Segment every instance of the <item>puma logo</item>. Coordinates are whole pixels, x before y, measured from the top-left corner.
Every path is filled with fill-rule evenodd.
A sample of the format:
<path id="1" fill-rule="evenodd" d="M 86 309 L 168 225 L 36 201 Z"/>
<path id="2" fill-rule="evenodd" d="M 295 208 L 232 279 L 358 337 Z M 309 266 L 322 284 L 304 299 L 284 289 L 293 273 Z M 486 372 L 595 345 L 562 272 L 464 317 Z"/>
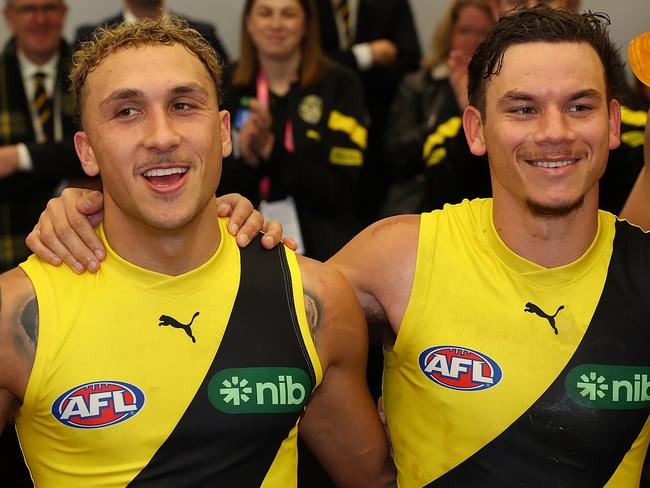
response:
<path id="1" fill-rule="evenodd" d="M 169 326 L 181 329 L 185 331 L 191 339 L 194 344 L 196 340 L 192 333 L 191 328 L 192 324 L 194 320 L 199 314 L 199 312 L 195 312 L 189 324 L 186 325 L 179 322 L 171 316 L 165 315 L 161 315 L 159 318 L 159 326 Z"/>
<path id="2" fill-rule="evenodd" d="M 529 313 L 533 313 L 547 320 L 557 336 L 558 334 L 558 330 L 555 324 L 555 318 L 557 315 L 564 308 L 563 304 L 559 307 L 554 315 L 548 315 L 536 305 L 531 302 L 527 302 L 524 311 Z"/>

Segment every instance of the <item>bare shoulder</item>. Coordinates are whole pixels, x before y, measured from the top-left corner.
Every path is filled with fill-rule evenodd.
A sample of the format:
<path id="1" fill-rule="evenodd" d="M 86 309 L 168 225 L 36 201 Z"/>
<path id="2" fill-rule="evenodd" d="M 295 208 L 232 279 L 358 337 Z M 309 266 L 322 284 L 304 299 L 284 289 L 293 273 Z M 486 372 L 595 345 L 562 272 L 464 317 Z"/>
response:
<path id="1" fill-rule="evenodd" d="M 328 261 L 328 264 L 340 270 L 351 283 L 366 313 L 384 313 L 395 330 L 398 326 L 409 296 L 414 274 L 418 243 L 420 220 L 420 215 L 402 215 L 381 220 L 368 227 L 353 239 Z"/>
<path id="2" fill-rule="evenodd" d="M 38 334 L 38 307 L 34 290 L 30 280 L 21 269 L 17 268 L 0 275 L 0 364 L 4 364 L 0 371 L 0 387 L 6 388 L 21 400 L 24 393 L 34 360 Z"/>
<path id="3" fill-rule="evenodd" d="M 309 324 L 319 356 L 324 365 L 332 360 L 346 349 L 347 344 L 342 344 L 346 339 L 354 344 L 360 341 L 363 345 L 367 340 L 367 332 L 362 311 L 353 289 L 343 274 L 333 267 L 299 255 L 298 262 L 301 270 L 306 312 Z"/>

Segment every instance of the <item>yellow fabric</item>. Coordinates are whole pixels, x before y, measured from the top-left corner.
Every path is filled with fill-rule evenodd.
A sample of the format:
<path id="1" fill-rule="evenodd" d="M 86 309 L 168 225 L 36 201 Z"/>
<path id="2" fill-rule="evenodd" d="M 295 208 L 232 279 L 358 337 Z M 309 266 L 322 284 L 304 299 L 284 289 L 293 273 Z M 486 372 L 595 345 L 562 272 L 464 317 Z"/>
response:
<path id="1" fill-rule="evenodd" d="M 631 131 L 625 132 L 621 134 L 621 142 L 633 148 L 638 147 L 644 144 L 645 136 L 643 131 L 640 130 L 636 131 Z"/>
<path id="2" fill-rule="evenodd" d="M 462 119 L 457 116 L 451 118 L 438 126 L 435 132 L 426 138 L 423 148 L 423 159 L 427 162 L 427 166 L 439 163 L 442 158 L 432 158 L 431 153 L 435 147 L 443 144 L 446 139 L 454 137 L 457 135 L 462 126 Z"/>
<path id="3" fill-rule="evenodd" d="M 615 473 L 605 486 L 605 488 L 620 488 L 635 487 L 639 486 L 641 473 L 637 466 L 643 465 L 647 452 L 650 435 L 650 417 L 646 422 L 641 433 L 625 456 Z"/>
<path id="4" fill-rule="evenodd" d="M 612 250 L 614 216 L 600 212 L 598 234 L 588 251 L 577 261 L 566 266 L 549 270 L 526 260 L 509 250 L 500 239 L 492 224 L 492 200 L 472 200 L 421 216 L 421 221 L 414 284 L 393 352 L 385 352 L 384 405 L 399 475 L 399 486 L 420 488 L 458 465 L 501 433 L 529 407 L 553 382 L 571 357 L 588 327 L 603 287 Z M 418 362 L 420 352 L 437 345 L 459 346 L 481 352 L 496 361 L 504 374 L 498 386 L 479 391 L 461 392 L 438 385 L 423 374 Z M 531 313 L 522 313 L 528 299 L 551 314 L 566 301 L 572 304 L 556 317 L 560 335 L 554 335 L 547 321 Z"/>
<path id="5" fill-rule="evenodd" d="M 51 267 L 33 256 L 21 266 L 33 283 L 39 304 L 39 335 L 35 361 L 17 423 L 18 434 L 35 483 L 39 487 L 125 487 L 144 467 L 172 431 L 201 384 L 217 351 L 230 317 L 240 280 L 240 263 L 239 250 L 233 237 L 226 231 L 226 220 L 220 220 L 221 244 L 208 262 L 191 272 L 174 277 L 142 269 L 123 260 L 110 249 L 101 230 L 100 234 L 109 253 L 98 274 L 76 275 L 65 266 Z M 137 386 L 146 396 L 143 408 L 126 421 L 98 429 L 71 428 L 59 422 L 51 413 L 53 403 L 62 393 L 86 382 L 120 381 Z M 271 470 L 274 482 L 267 486 L 288 486 L 295 481 L 296 444 L 294 432 L 284 443 Z M 191 328 L 196 344 L 182 329 L 158 326 L 160 315 L 170 315 L 187 325 L 196 311 L 200 311 Z M 294 284 L 300 284 L 299 270 L 295 264 L 290 267 Z M 314 364 L 319 365 L 313 344 L 308 348 Z M 306 321 L 303 307 L 298 313 L 301 323 Z M 311 344 L 310 334 L 303 331 L 306 343 Z"/>
<path id="6" fill-rule="evenodd" d="M 646 126 L 647 120 L 647 111 L 633 110 L 622 106 L 621 111 L 621 122 L 630 125 L 642 127 Z"/>
<path id="7" fill-rule="evenodd" d="M 328 128 L 337 131 L 341 131 L 347 134 L 354 143 L 362 149 L 367 148 L 367 129 L 354 118 L 343 114 L 333 109 L 328 120 Z"/>
<path id="8" fill-rule="evenodd" d="M 292 488 L 297 486 L 297 478 L 298 454 L 296 449 L 298 426 L 296 425 L 283 442 L 269 471 L 262 484 L 262 488 Z M 293 287 L 293 299 L 302 336 L 316 376 L 316 387 L 322 382 L 322 368 L 311 335 L 305 311 L 304 298 L 300 270 L 296 256 L 293 252 L 286 249 L 289 268 L 291 274 Z"/>
<path id="9" fill-rule="evenodd" d="M 308 129 L 306 133 L 306 136 L 311 139 L 318 141 L 322 140 L 321 139 L 321 137 L 320 133 L 312 129 Z"/>
<path id="10" fill-rule="evenodd" d="M 332 164 L 344 166 L 362 166 L 363 162 L 363 153 L 359 150 L 341 147 L 332 147 L 329 156 L 329 162 Z"/>

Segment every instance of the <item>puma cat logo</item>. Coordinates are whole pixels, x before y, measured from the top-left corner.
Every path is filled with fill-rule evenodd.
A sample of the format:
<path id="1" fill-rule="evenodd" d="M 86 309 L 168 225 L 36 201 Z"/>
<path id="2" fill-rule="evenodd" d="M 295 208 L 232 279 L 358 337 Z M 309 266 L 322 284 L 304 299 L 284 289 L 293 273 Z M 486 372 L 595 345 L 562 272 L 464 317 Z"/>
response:
<path id="1" fill-rule="evenodd" d="M 563 304 L 559 307 L 554 315 L 548 315 L 536 305 L 531 302 L 527 302 L 524 311 L 529 313 L 533 313 L 547 320 L 557 336 L 558 334 L 558 330 L 555 324 L 555 318 L 557 315 L 564 308 Z"/>
<path id="2" fill-rule="evenodd" d="M 179 322 L 171 316 L 165 315 L 161 315 L 159 318 L 160 321 L 158 325 L 161 326 L 170 326 L 176 328 L 183 329 L 186 333 L 191 339 L 194 344 L 196 340 L 191 331 L 191 326 L 194 320 L 199 314 L 199 312 L 195 312 L 189 324 L 186 325 Z"/>

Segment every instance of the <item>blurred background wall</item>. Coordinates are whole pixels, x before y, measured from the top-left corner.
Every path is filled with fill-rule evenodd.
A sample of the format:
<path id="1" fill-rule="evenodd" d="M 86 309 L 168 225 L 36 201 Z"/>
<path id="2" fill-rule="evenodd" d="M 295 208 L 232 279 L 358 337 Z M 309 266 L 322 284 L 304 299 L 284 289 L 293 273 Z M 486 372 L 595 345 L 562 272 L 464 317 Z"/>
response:
<path id="1" fill-rule="evenodd" d="M 217 28 L 219 35 L 231 57 L 235 59 L 238 55 L 240 13 L 243 6 L 243 0 L 167 0 L 167 5 L 172 9 L 189 17 L 213 23 Z M 624 55 L 629 42 L 633 37 L 646 30 L 650 30 L 650 2 L 646 0 L 582 0 L 582 10 L 602 11 L 608 13 L 612 19 L 611 34 L 618 45 L 622 47 Z M 65 32 L 66 38 L 71 41 L 77 26 L 84 23 L 92 23 L 117 13 L 121 5 L 121 0 L 67 0 L 69 8 Z M 423 52 L 428 52 L 433 28 L 448 4 L 448 0 L 410 0 Z M 10 34 L 3 21 L 0 26 L 0 45 L 4 45 Z"/>

